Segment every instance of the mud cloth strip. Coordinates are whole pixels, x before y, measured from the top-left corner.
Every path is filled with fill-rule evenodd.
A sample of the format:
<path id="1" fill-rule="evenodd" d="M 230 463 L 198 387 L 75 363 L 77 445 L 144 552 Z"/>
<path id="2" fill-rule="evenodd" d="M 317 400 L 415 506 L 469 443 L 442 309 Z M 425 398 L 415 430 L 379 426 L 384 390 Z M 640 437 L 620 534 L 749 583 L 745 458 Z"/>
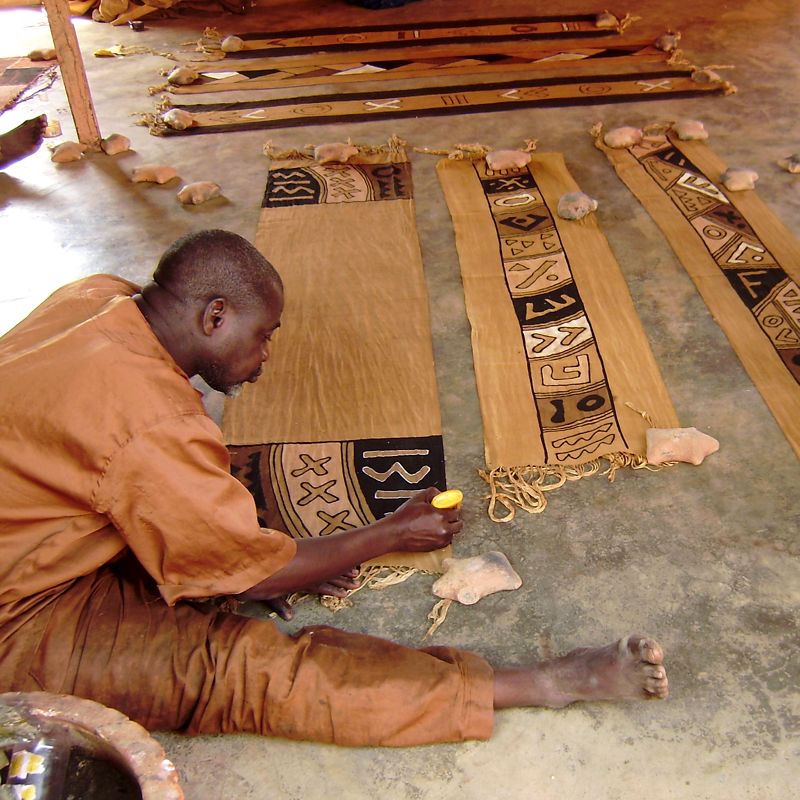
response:
<path id="1" fill-rule="evenodd" d="M 610 75 L 545 79 L 526 79 L 488 84 L 454 85 L 432 89 L 406 89 L 393 92 L 382 91 L 310 96 L 301 99 L 260 100 L 231 103 L 180 105 L 174 106 L 192 113 L 195 125 L 179 132 L 157 123 L 151 131 L 165 135 L 192 135 L 225 131 L 292 127 L 331 121 L 366 121 L 380 117 L 385 118 L 472 113 L 538 106 L 544 107 L 685 97 L 700 93 L 718 93 L 726 91 L 727 83 L 699 83 L 692 80 L 690 68 L 640 72 L 636 75 Z"/>
<path id="2" fill-rule="evenodd" d="M 0 59 L 0 111 L 5 110 L 13 106 L 23 92 L 43 75 L 56 67 L 56 62 L 34 62 L 27 58 L 18 57 Z"/>
<path id="3" fill-rule="evenodd" d="M 727 192 L 720 179 L 726 165 L 703 142 L 682 142 L 671 136 L 653 136 L 629 150 L 611 150 L 596 139 L 596 145 L 604 152 L 620 177 L 656 221 L 693 281 L 799 458 L 800 448 L 800 243 L 753 191 Z"/>
<path id="4" fill-rule="evenodd" d="M 534 40 L 618 35 L 616 29 L 598 29 L 595 24 L 596 14 L 461 21 L 420 23 L 413 25 L 392 25 L 339 28 L 326 28 L 270 33 L 247 33 L 238 35 L 245 43 L 245 49 L 227 56 L 234 58 L 251 57 L 254 52 L 263 55 L 288 55 L 322 51 L 351 51 L 366 47 L 382 49 L 407 46 L 412 43 L 439 44 L 454 42 L 487 42 L 503 40 Z"/>
<path id="5" fill-rule="evenodd" d="M 644 467 L 646 421 L 625 403 L 648 412 L 656 427 L 677 427 L 677 419 L 624 280 L 606 240 L 592 216 L 579 222 L 562 220 L 554 213 L 561 194 L 578 189 L 559 154 L 535 154 L 529 167 L 494 173 L 481 161 L 442 159 L 437 167 L 455 229 L 468 315 L 472 328 L 473 355 L 482 414 L 487 471 L 483 474 L 491 488 L 489 515 L 495 521 L 508 521 L 518 506 L 532 512 L 544 510 L 545 492 L 605 467 L 610 476 L 620 467 Z"/>
<path id="6" fill-rule="evenodd" d="M 191 85 L 166 87 L 171 93 L 180 94 L 251 90 L 312 85 L 448 77 L 454 75 L 487 75 L 491 73 L 532 73 L 542 77 L 579 76 L 589 77 L 601 73 L 635 74 L 655 65 L 667 65 L 669 55 L 647 43 L 604 45 L 592 42 L 592 46 L 578 44 L 567 48 L 555 44 L 544 47 L 496 47 L 486 46 L 429 48 L 417 47 L 413 50 L 400 50 L 389 54 L 371 53 L 349 58 L 340 55 L 318 54 L 312 57 L 255 58 L 230 63 L 226 60 L 192 65 L 201 78 Z"/>
<path id="7" fill-rule="evenodd" d="M 393 511 L 418 489 L 446 486 L 439 403 L 434 369 L 427 296 L 416 229 L 410 164 L 401 150 L 390 154 L 361 155 L 348 164 L 319 165 L 309 161 L 275 161 L 271 164 L 255 243 L 284 278 L 286 305 L 262 379 L 246 386 L 240 398 L 227 401 L 222 428 L 231 449 L 234 472 L 254 492 L 263 524 L 298 537 L 319 536 L 363 526 Z M 439 572 L 448 549 L 432 553 L 395 554 L 376 560 L 377 564 Z"/>

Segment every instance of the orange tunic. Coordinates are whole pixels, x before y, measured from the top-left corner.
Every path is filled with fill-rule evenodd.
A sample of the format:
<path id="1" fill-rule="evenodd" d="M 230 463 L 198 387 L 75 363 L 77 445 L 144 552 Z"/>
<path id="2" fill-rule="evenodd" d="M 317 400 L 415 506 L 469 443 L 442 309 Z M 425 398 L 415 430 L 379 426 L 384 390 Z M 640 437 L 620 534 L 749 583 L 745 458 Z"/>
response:
<path id="1" fill-rule="evenodd" d="M 438 648 L 418 652 L 375 639 L 322 628 L 309 629 L 289 638 L 271 623 L 202 609 L 190 601 L 245 591 L 277 571 L 293 557 L 296 544 L 284 534 L 259 527 L 252 497 L 229 472 L 229 459 L 219 429 L 206 414 L 199 394 L 157 339 L 131 297 L 139 288 L 119 278 L 100 274 L 62 288 L 0 340 L 0 666 L 0 691 L 38 689 L 79 694 L 118 708 L 147 727 L 203 732 L 242 730 L 352 744 L 406 744 L 487 737 L 491 729 L 492 669 L 472 654 Z"/>

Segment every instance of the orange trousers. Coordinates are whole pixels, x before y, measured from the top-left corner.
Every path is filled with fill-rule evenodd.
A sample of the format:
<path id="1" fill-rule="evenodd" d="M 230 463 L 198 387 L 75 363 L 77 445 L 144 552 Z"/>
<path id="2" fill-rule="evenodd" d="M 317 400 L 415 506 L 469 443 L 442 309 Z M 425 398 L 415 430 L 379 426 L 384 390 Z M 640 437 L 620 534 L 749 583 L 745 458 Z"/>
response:
<path id="1" fill-rule="evenodd" d="M 376 638 L 321 626 L 307 628 L 290 637 L 271 622 L 205 609 L 187 602 L 169 608 L 146 579 L 126 569 L 106 568 L 77 582 L 48 607 L 46 625 L 38 624 L 30 658 L 11 686 L 0 677 L 0 690 L 42 691 L 73 694 L 118 709 L 150 730 L 176 730 L 192 734 L 243 732 L 348 745 L 402 746 L 490 737 L 493 717 L 493 673 L 490 665 L 476 655 L 441 646 L 417 651 Z M 0 642 L 0 676 L 13 672 L 3 667 L 3 646 Z M 17 652 L 26 626 L 14 633 Z"/>

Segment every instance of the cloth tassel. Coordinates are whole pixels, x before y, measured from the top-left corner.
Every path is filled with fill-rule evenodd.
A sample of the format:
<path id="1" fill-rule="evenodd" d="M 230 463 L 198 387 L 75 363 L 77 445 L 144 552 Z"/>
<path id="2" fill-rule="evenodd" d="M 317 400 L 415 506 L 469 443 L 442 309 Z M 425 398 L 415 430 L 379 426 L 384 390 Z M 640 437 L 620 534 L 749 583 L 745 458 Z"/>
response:
<path id="1" fill-rule="evenodd" d="M 453 602 L 453 599 L 442 599 L 437 602 L 428 614 L 427 618 L 432 623 L 422 638 L 424 640 L 430 637 L 445 622 L 449 609 Z"/>
<path id="2" fill-rule="evenodd" d="M 408 567 L 362 566 L 357 577 L 361 581 L 359 587 L 347 591 L 346 596 L 342 598 L 326 595 L 319 596 L 319 601 L 321 605 L 334 613 L 353 606 L 352 595 L 366 588 L 379 591 L 404 582 L 417 573 L 425 573 L 425 571 L 417 568 Z M 314 597 L 315 595 L 300 592 L 289 595 L 288 602 L 292 605 L 296 605 Z"/>
<path id="3" fill-rule="evenodd" d="M 360 154 L 368 155 L 385 153 L 403 160 L 407 142 L 396 135 L 391 135 L 384 144 L 376 145 L 356 143 L 349 138 L 346 140 L 346 144 L 356 147 Z M 309 144 L 302 149 L 292 149 L 281 151 L 276 150 L 271 140 L 267 140 L 262 147 L 263 154 L 273 160 L 313 160 L 315 145 Z"/>
<path id="4" fill-rule="evenodd" d="M 646 457 L 633 453 L 619 452 L 606 455 L 580 465 L 568 466 L 544 465 L 540 466 L 497 467 L 490 470 L 478 470 L 478 474 L 487 482 L 490 488 L 488 514 L 493 522 L 510 523 L 515 517 L 517 508 L 533 513 L 542 513 L 547 505 L 546 493 L 559 489 L 567 483 L 598 473 L 607 476 L 608 480 L 613 482 L 619 469 L 626 468 L 658 471 L 663 465 L 656 466 L 648 463 Z M 498 513 L 498 504 L 508 512 L 504 516 Z"/>
<path id="5" fill-rule="evenodd" d="M 483 158 L 495 148 L 478 143 L 472 144 L 458 144 L 449 149 L 440 149 L 424 147 L 412 147 L 414 152 L 430 155 L 440 156 L 444 156 L 451 160 L 475 160 Z M 534 152 L 538 143 L 537 139 L 528 138 L 523 140 L 523 147 L 519 148 L 524 152 Z"/>

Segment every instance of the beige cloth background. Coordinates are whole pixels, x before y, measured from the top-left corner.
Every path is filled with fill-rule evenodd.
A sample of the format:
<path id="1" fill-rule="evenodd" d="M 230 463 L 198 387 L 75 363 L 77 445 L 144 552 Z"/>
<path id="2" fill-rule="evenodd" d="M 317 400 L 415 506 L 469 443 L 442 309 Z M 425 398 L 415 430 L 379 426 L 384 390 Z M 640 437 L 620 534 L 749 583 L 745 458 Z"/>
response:
<path id="1" fill-rule="evenodd" d="M 279 270 L 285 285 L 285 311 L 261 380 L 246 386 L 240 398 L 226 403 L 222 427 L 228 444 L 329 441 L 441 435 L 441 420 L 433 358 L 428 301 L 417 234 L 413 199 L 399 199 L 370 202 L 346 202 L 262 209 L 255 245 Z M 441 560 L 449 555 L 449 548 L 433 553 L 390 555 L 373 562 L 441 572 Z M 352 160 L 361 163 L 391 163 L 391 154 L 379 153 Z M 308 161 L 281 161 L 271 166 L 308 166 Z"/>

